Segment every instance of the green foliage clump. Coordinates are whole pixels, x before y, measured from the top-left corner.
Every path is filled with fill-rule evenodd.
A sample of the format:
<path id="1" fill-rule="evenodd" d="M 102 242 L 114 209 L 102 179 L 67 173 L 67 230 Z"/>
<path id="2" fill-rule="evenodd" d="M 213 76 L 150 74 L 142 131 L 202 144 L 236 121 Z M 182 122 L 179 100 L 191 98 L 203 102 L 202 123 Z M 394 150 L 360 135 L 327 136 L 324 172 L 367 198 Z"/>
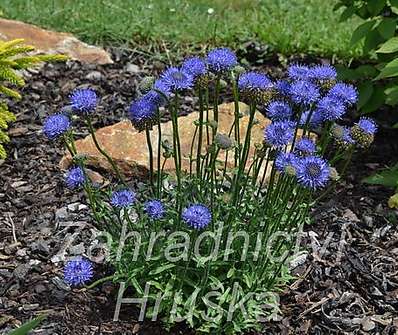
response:
<path id="1" fill-rule="evenodd" d="M 24 86 L 25 82 L 22 75 L 17 71 L 27 69 L 40 63 L 50 61 L 56 61 L 65 60 L 67 56 L 59 55 L 28 55 L 27 53 L 35 50 L 34 46 L 24 45 L 23 43 L 24 39 L 17 39 L 4 42 L 0 41 L 0 98 L 5 97 L 13 98 L 18 100 L 22 97 L 16 89 Z M 4 159 L 6 156 L 6 152 L 3 144 L 8 142 L 9 138 L 6 133 L 9 123 L 15 121 L 15 115 L 9 111 L 6 101 L 0 101 L 0 159 Z"/>
<path id="2" fill-rule="evenodd" d="M 356 28 L 351 37 L 351 45 L 362 43 L 364 55 L 368 55 L 375 61 L 375 65 L 363 65 L 351 70 L 345 70 L 343 73 L 343 79 L 359 79 L 364 80 L 359 87 L 360 93 L 360 100 L 358 106 L 362 113 L 370 113 L 375 111 L 385 103 L 389 105 L 394 106 L 398 104 L 398 35 L 397 31 L 398 9 L 398 0 L 340 0 L 335 9 L 345 8 L 341 15 L 341 20 L 346 20 L 354 15 L 366 20 Z M 398 127 L 397 123 L 394 127 Z"/>

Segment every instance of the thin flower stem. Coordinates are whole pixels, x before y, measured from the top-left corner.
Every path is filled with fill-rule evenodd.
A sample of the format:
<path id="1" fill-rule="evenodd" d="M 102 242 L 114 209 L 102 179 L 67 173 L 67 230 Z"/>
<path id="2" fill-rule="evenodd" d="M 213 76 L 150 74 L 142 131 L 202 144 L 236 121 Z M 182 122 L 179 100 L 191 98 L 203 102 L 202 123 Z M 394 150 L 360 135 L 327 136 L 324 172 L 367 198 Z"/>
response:
<path id="1" fill-rule="evenodd" d="M 151 189 L 152 192 L 154 192 L 154 168 L 153 155 L 153 151 L 150 133 L 150 130 L 147 126 L 145 130 L 146 135 L 146 139 L 148 148 L 149 158 L 149 168 L 150 166 L 149 173 L 149 177 Z"/>
<path id="2" fill-rule="evenodd" d="M 204 103 L 203 100 L 203 92 L 201 88 L 200 87 L 198 91 L 199 99 L 199 128 L 198 143 L 197 147 L 196 164 L 196 173 L 198 178 L 200 178 L 201 161 L 203 134 Z"/>
<path id="3" fill-rule="evenodd" d="M 157 112 L 158 116 L 157 124 L 158 128 L 158 135 L 157 162 L 157 196 L 159 200 L 161 198 L 162 182 L 161 160 L 162 152 L 161 154 L 162 136 L 161 121 L 160 112 L 158 108 Z"/>

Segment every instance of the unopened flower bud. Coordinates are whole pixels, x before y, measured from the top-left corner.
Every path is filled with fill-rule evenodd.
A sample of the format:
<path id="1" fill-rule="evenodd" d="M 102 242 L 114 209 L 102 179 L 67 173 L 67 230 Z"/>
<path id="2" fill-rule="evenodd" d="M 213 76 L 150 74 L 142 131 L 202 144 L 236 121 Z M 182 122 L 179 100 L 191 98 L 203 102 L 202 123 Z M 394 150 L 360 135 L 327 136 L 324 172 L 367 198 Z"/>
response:
<path id="1" fill-rule="evenodd" d="M 226 81 L 222 79 L 220 81 L 220 88 L 225 89 L 228 85 Z"/>
<path id="2" fill-rule="evenodd" d="M 238 65 L 236 66 L 235 66 L 233 70 L 236 75 L 238 76 L 247 71 L 245 69 L 243 66 L 239 65 Z"/>
<path id="3" fill-rule="evenodd" d="M 391 208 L 395 208 L 398 209 L 398 193 L 395 194 L 389 198 L 388 202 L 388 206 Z"/>
<path id="4" fill-rule="evenodd" d="M 215 142 L 218 147 L 222 149 L 227 150 L 232 148 L 234 144 L 232 139 L 226 135 L 225 134 L 217 133 L 215 137 Z"/>
<path id="5" fill-rule="evenodd" d="M 334 167 L 330 167 L 329 175 L 331 179 L 331 180 L 335 181 L 339 180 L 340 177 L 338 172 Z"/>
<path id="6" fill-rule="evenodd" d="M 151 90 L 155 81 L 155 77 L 151 76 L 146 76 L 148 77 L 144 77 L 139 84 L 139 88 L 141 92 L 145 93 Z"/>
<path id="7" fill-rule="evenodd" d="M 364 131 L 358 125 L 354 125 L 351 129 L 352 138 L 356 141 L 361 148 L 367 148 L 373 143 L 374 139 L 374 134 L 368 133 Z"/>
<path id="8" fill-rule="evenodd" d="M 285 171 L 286 175 L 294 177 L 292 176 L 296 176 L 296 170 L 292 165 L 288 164 L 285 168 Z"/>

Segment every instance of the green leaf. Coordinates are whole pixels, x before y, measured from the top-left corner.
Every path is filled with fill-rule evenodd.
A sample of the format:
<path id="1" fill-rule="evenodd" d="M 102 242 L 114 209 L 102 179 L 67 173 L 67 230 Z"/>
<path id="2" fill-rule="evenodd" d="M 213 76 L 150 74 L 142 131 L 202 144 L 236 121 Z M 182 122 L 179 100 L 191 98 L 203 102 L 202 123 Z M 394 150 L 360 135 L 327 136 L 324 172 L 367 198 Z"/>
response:
<path id="1" fill-rule="evenodd" d="M 377 28 L 377 29 L 383 38 L 388 39 L 392 38 L 394 36 L 396 28 L 396 19 L 394 18 L 384 18 L 380 23 Z"/>
<path id="2" fill-rule="evenodd" d="M 341 15 L 339 21 L 340 19 L 340 22 L 346 21 L 349 18 L 355 13 L 355 7 L 351 6 L 345 9 Z"/>
<path id="3" fill-rule="evenodd" d="M 389 0 L 390 4 L 393 6 L 394 6 L 398 7 L 398 0 Z"/>
<path id="4" fill-rule="evenodd" d="M 393 125 L 393 128 L 398 128 L 398 123 L 397 123 Z"/>
<path id="5" fill-rule="evenodd" d="M 382 106 L 385 102 L 385 98 L 384 89 L 381 87 L 374 87 L 374 89 L 373 93 L 371 97 L 363 107 L 361 110 L 362 115 L 363 114 L 367 114 L 375 111 Z"/>
<path id="6" fill-rule="evenodd" d="M 393 86 L 395 87 L 390 87 L 386 89 L 385 90 L 386 100 L 386 104 L 393 106 L 398 104 L 398 86 Z"/>
<path id="7" fill-rule="evenodd" d="M 374 19 L 370 21 L 367 21 L 364 23 L 358 26 L 354 31 L 351 38 L 351 45 L 354 45 L 367 36 L 369 32 L 373 27 L 375 23 Z"/>
<path id="8" fill-rule="evenodd" d="M 388 78 L 398 76 L 398 58 L 390 62 L 382 69 L 380 73 L 374 80 L 378 80 L 384 78 Z"/>
<path id="9" fill-rule="evenodd" d="M 374 90 L 372 82 L 367 81 L 358 86 L 359 92 L 359 98 L 358 105 L 358 109 L 361 109 L 370 99 L 372 95 Z"/>
<path id="10" fill-rule="evenodd" d="M 175 264 L 168 264 L 161 266 L 157 268 L 156 269 L 149 272 L 149 275 L 155 275 L 172 268 L 175 267 Z"/>
<path id="11" fill-rule="evenodd" d="M 376 52 L 379 53 L 393 53 L 398 51 L 398 37 L 394 37 L 385 42 Z"/>
<path id="12" fill-rule="evenodd" d="M 391 187 L 393 188 L 397 186 L 398 180 L 398 164 L 396 164 L 396 165 L 390 168 L 388 168 L 381 172 L 375 174 L 375 175 L 367 177 L 362 181 L 365 183 L 377 185 L 382 185 L 386 187 Z"/>
<path id="13" fill-rule="evenodd" d="M 355 72 L 358 78 L 374 78 L 379 72 L 374 66 L 368 65 L 361 65 L 355 69 Z"/>
<path id="14" fill-rule="evenodd" d="M 363 50 L 365 54 L 370 52 L 370 51 L 375 49 L 378 45 L 384 41 L 382 37 L 375 28 L 374 30 L 371 30 L 367 35 L 365 39 Z"/>
<path id="15" fill-rule="evenodd" d="M 369 11 L 373 16 L 377 16 L 382 10 L 386 4 L 386 0 L 368 0 L 367 7 Z"/>
<path id="16" fill-rule="evenodd" d="M 32 330 L 38 326 L 46 317 L 46 315 L 42 315 L 24 324 L 17 329 L 14 330 L 9 333 L 9 335 L 26 335 Z"/>

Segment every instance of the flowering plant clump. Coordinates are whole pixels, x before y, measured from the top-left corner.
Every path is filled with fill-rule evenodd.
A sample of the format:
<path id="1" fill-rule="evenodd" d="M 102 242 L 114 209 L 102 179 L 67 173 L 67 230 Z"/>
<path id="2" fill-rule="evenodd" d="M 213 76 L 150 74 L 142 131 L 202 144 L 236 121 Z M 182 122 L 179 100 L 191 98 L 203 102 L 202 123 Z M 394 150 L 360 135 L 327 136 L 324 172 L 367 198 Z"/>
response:
<path id="1" fill-rule="evenodd" d="M 181 66 L 166 69 L 158 78 L 145 79 L 141 86 L 145 93 L 130 105 L 129 113 L 132 124 L 146 135 L 149 152 L 149 178 L 145 187 L 135 190 L 121 173 L 117 165 L 96 140 L 91 118 L 100 99 L 93 90 L 81 90 L 71 93 L 71 110 L 86 122 L 94 143 L 113 168 L 118 182 L 103 189 L 95 186 L 88 177 L 84 161 L 74 146 L 72 116 L 60 113 L 45 120 L 43 132 L 51 140 L 62 140 L 73 158 L 74 165 L 66 175 L 66 185 L 72 189 L 84 188 L 98 228 L 106 232 L 110 263 L 114 269 L 113 281 L 121 283 L 115 315 L 119 312 L 125 288 L 131 287 L 135 295 L 133 301 L 141 306 L 140 318 L 161 319 L 170 326 L 183 320 L 200 333 L 235 333 L 259 328 L 260 323 L 279 311 L 275 292 L 291 278 L 288 265 L 294 255 L 295 243 L 300 227 L 308 218 L 310 208 L 344 173 L 355 149 L 369 147 L 378 126 L 371 120 L 363 117 L 351 128 L 337 124 L 348 108 L 357 101 L 357 91 L 353 86 L 337 82 L 335 69 L 330 66 L 315 66 L 291 65 L 285 79 L 275 80 L 264 73 L 243 70 L 233 52 L 226 48 L 211 50 L 205 58 L 189 57 Z M 188 90 L 195 92 L 198 98 L 198 118 L 195 122 L 190 154 L 183 153 L 180 142 L 179 115 L 181 96 Z M 80 259 L 66 265 L 65 280 L 72 285 L 84 284 L 92 278 L 93 270 L 89 261 Z M 231 130 L 226 134 L 219 132 L 219 105 L 222 91 L 229 88 L 234 99 L 234 114 L 231 118 Z M 251 134 L 259 111 L 270 117 L 270 123 L 265 127 L 263 142 L 254 144 Z M 162 137 L 161 118 L 166 109 L 170 112 L 173 131 L 172 144 Z M 166 160 L 173 160 L 176 174 L 168 175 L 163 170 Z M 249 116 L 242 115 L 240 100 L 249 104 Z M 245 133 L 240 127 L 245 116 Z M 149 136 L 156 128 L 159 136 Z M 183 162 L 189 160 L 189 168 L 184 168 Z"/>

